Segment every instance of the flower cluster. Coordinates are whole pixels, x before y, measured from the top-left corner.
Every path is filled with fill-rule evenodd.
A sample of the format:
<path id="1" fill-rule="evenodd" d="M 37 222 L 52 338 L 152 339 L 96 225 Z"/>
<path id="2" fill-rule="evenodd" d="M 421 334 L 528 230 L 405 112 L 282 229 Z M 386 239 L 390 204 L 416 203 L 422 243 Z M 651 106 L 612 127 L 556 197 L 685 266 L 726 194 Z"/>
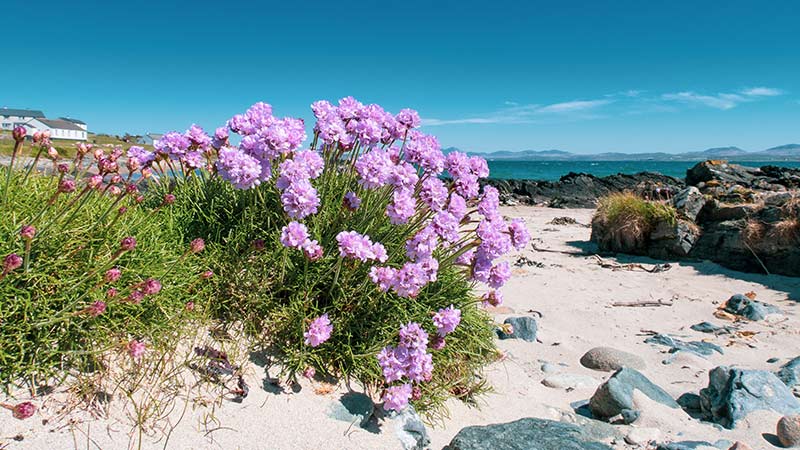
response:
<path id="1" fill-rule="evenodd" d="M 316 318 L 310 324 L 308 329 L 304 334 L 305 344 L 313 347 L 317 347 L 329 339 L 333 331 L 333 327 L 327 314 L 324 314 Z"/>
<path id="2" fill-rule="evenodd" d="M 373 243 L 368 235 L 362 235 L 354 231 L 342 231 L 336 237 L 338 244 L 340 255 L 347 258 L 357 259 L 363 262 L 372 260 L 384 262 L 389 258 L 383 245 L 379 243 Z"/>
<path id="3" fill-rule="evenodd" d="M 382 349 L 377 358 L 386 383 L 389 384 L 406 378 L 409 382 L 387 388 L 383 397 L 385 410 L 401 410 L 407 405 L 411 395 L 411 383 L 418 383 L 431 380 L 433 370 L 432 356 L 428 351 L 429 338 L 427 332 L 417 323 L 412 322 L 400 328 L 399 335 L 399 341 L 397 346 L 388 346 Z"/>
<path id="4" fill-rule="evenodd" d="M 309 237 L 307 226 L 294 221 L 282 228 L 280 240 L 285 247 L 302 250 L 307 258 L 313 261 L 320 259 L 323 255 L 323 250 L 317 240 L 314 240 Z"/>

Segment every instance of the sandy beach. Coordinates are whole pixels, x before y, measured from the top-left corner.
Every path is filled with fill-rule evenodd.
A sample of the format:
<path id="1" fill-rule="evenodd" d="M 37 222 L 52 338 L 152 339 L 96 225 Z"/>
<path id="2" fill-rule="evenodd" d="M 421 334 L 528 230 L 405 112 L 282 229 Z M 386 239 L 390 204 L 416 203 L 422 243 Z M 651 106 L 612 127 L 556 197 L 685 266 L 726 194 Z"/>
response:
<path id="1" fill-rule="evenodd" d="M 581 423 L 586 420 L 575 413 L 573 408 L 591 397 L 599 384 L 611 374 L 584 368 L 579 361 L 587 350 L 602 345 L 639 355 L 647 364 L 642 373 L 675 398 L 685 393 L 696 393 L 708 384 L 708 371 L 715 366 L 729 365 L 773 371 L 796 355 L 800 340 L 797 306 L 800 299 L 800 279 L 733 272 L 710 262 L 672 263 L 669 270 L 653 273 L 640 270 L 615 270 L 600 265 L 589 239 L 592 210 L 503 207 L 503 215 L 524 218 L 534 238 L 533 248 L 508 256 L 513 262 L 525 256 L 527 264 L 515 265 L 514 276 L 505 288 L 505 304 L 491 311 L 499 324 L 508 316 L 536 316 L 539 329 L 536 343 L 510 339 L 496 342 L 505 357 L 487 368 L 486 377 L 494 392 L 481 397 L 478 409 L 451 399 L 449 419 L 426 426 L 431 440 L 430 448 L 441 449 L 465 426 L 506 422 L 531 417 Z M 62 393 L 36 399 L 42 406 L 33 420 L 17 421 L 8 413 L 0 414 L 0 449 L 100 448 L 250 449 L 401 448 L 392 419 L 379 419 L 365 430 L 341 417 L 340 397 L 348 391 L 344 385 L 332 386 L 320 381 L 302 380 L 299 386 L 275 387 L 268 382 L 264 367 L 252 362 L 245 370 L 251 394 L 240 404 L 225 400 L 218 404 L 204 402 L 201 394 L 176 401 L 163 426 L 163 430 L 138 435 L 123 411 L 111 406 L 109 416 L 96 418 L 84 410 L 58 416 Z M 690 418 L 687 414 L 654 404 L 631 426 L 606 426 L 611 435 L 605 441 L 615 448 L 648 448 L 643 444 L 626 444 L 626 436 L 646 435 L 660 442 L 684 440 L 742 441 L 754 448 L 773 448 L 770 439 L 780 415 L 765 412 L 753 414 L 735 430 L 726 430 Z M 713 314 L 732 294 L 754 292 L 759 300 L 778 306 L 784 312 L 762 321 L 737 324 L 739 333 L 715 336 L 690 330 L 691 325 L 704 321 L 731 326 Z M 688 341 L 706 341 L 719 345 L 725 353 L 704 357 L 682 354 L 669 364 L 667 348 L 643 343 L 653 333 L 663 333 Z M 603 263 L 640 263 L 645 269 L 661 261 L 626 257 L 618 259 L 605 257 Z M 571 217 L 578 223 L 557 225 L 549 223 L 556 217 Z M 643 301 L 660 303 L 664 306 L 631 306 Z"/>

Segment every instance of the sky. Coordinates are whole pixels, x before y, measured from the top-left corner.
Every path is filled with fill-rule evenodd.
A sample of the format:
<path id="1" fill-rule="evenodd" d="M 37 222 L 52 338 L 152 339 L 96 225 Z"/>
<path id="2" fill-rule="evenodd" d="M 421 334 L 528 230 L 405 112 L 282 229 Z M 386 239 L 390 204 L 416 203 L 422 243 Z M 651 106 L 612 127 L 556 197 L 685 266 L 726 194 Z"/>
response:
<path id="1" fill-rule="evenodd" d="M 8 39 L 0 63 L 0 107 L 42 109 L 48 117 L 69 116 L 85 120 L 92 131 L 119 134 L 184 130 L 194 122 L 211 131 L 258 100 L 272 104 L 277 115 L 301 117 L 314 124 L 309 105 L 320 98 L 335 101 L 350 94 L 365 103 L 378 103 L 391 112 L 407 107 L 420 111 L 426 132 L 437 135 L 443 146 L 472 151 L 561 149 L 577 153 L 666 151 L 681 152 L 728 145 L 754 150 L 800 141 L 800 6 L 794 1 L 644 1 L 608 0 L 580 1 L 432 0 L 240 2 L 143 0 L 132 2 L 39 0 L 32 11 L 30 1 L 4 0 L 0 9 Z"/>

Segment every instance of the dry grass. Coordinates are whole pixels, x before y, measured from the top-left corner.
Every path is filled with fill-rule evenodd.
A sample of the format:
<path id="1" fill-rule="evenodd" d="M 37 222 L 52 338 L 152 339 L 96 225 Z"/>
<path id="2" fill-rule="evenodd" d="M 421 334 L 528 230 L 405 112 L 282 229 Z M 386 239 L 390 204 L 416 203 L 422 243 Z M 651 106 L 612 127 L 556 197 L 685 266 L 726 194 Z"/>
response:
<path id="1" fill-rule="evenodd" d="M 779 245 L 785 245 L 792 246 L 800 243 L 800 219 L 794 217 L 790 218 L 787 218 L 773 225 L 767 234 L 767 238 Z"/>
<path id="2" fill-rule="evenodd" d="M 674 225 L 677 221 L 677 212 L 672 206 L 664 202 L 650 201 L 641 198 L 631 192 L 612 194 L 600 199 L 598 203 L 598 208 L 592 220 L 593 233 L 601 248 L 624 252 L 634 252 L 638 249 L 643 249 L 650 234 L 658 223 L 665 222 Z"/>

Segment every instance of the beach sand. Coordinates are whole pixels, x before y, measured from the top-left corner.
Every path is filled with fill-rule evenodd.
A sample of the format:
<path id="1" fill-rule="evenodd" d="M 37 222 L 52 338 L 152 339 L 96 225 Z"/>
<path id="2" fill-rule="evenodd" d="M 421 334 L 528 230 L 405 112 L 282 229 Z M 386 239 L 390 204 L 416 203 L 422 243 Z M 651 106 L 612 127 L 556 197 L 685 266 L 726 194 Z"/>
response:
<path id="1" fill-rule="evenodd" d="M 800 324 L 797 315 L 800 298 L 800 279 L 734 272 L 709 262 L 673 262 L 670 270 L 658 273 L 609 269 L 599 266 L 588 237 L 592 210 L 503 207 L 504 216 L 525 218 L 537 248 L 551 251 L 526 250 L 508 256 L 512 263 L 523 255 L 536 264 L 514 267 L 514 276 L 504 289 L 506 304 L 492 311 L 499 324 L 508 316 L 537 315 L 539 343 L 503 339 L 496 344 L 506 356 L 486 369 L 486 377 L 495 391 L 480 398 L 479 409 L 453 400 L 449 402 L 450 418 L 428 428 L 432 448 L 441 449 L 464 426 L 507 422 L 527 416 L 557 420 L 576 420 L 571 405 L 590 399 L 598 384 L 611 375 L 581 367 L 580 358 L 591 347 L 606 346 L 634 353 L 646 361 L 645 375 L 675 398 L 687 392 L 696 393 L 708 383 L 708 370 L 721 364 L 774 371 L 789 359 L 800 355 Z M 346 387 L 338 386 L 330 393 L 322 382 L 302 380 L 298 389 L 287 388 L 282 394 L 264 390 L 264 369 L 253 363 L 246 371 L 251 394 L 240 404 L 226 401 L 214 409 L 179 400 L 169 418 L 174 427 L 168 439 L 161 433 L 143 436 L 141 448 L 208 449 L 400 449 L 392 421 L 370 431 L 332 416 Z M 44 405 L 33 418 L 23 421 L 13 419 L 9 411 L 0 411 L 0 449 L 137 448 L 139 437 L 119 411 L 106 418 L 90 419 L 80 411 L 56 421 L 54 405 L 38 397 L 36 405 Z M 754 449 L 774 448 L 768 440 L 780 416 L 764 412 L 751 415 L 745 424 L 734 430 L 724 430 L 690 418 L 683 412 L 652 404 L 634 426 L 615 426 L 620 435 L 611 443 L 614 448 L 646 448 L 625 443 L 623 438 L 635 427 L 659 436 L 659 441 L 702 439 L 713 442 L 718 439 L 747 442 Z M 742 324 L 739 329 L 756 333 L 750 336 L 700 334 L 688 327 L 704 320 L 725 326 L 731 323 L 714 317 L 715 310 L 733 294 L 754 292 L 759 300 L 779 306 L 785 314 Z M 652 332 L 667 333 L 685 340 L 704 340 L 722 346 L 725 354 L 707 357 L 687 357 L 668 365 L 661 363 L 669 356 L 665 348 L 643 343 Z M 582 375 L 587 385 L 575 389 L 553 388 L 542 385 L 544 362 L 562 374 Z M 640 307 L 616 306 L 612 303 L 663 301 L 671 306 Z M 622 256 L 606 262 L 654 264 L 660 261 Z M 553 225 L 548 222 L 559 216 L 573 217 L 579 224 Z"/>

